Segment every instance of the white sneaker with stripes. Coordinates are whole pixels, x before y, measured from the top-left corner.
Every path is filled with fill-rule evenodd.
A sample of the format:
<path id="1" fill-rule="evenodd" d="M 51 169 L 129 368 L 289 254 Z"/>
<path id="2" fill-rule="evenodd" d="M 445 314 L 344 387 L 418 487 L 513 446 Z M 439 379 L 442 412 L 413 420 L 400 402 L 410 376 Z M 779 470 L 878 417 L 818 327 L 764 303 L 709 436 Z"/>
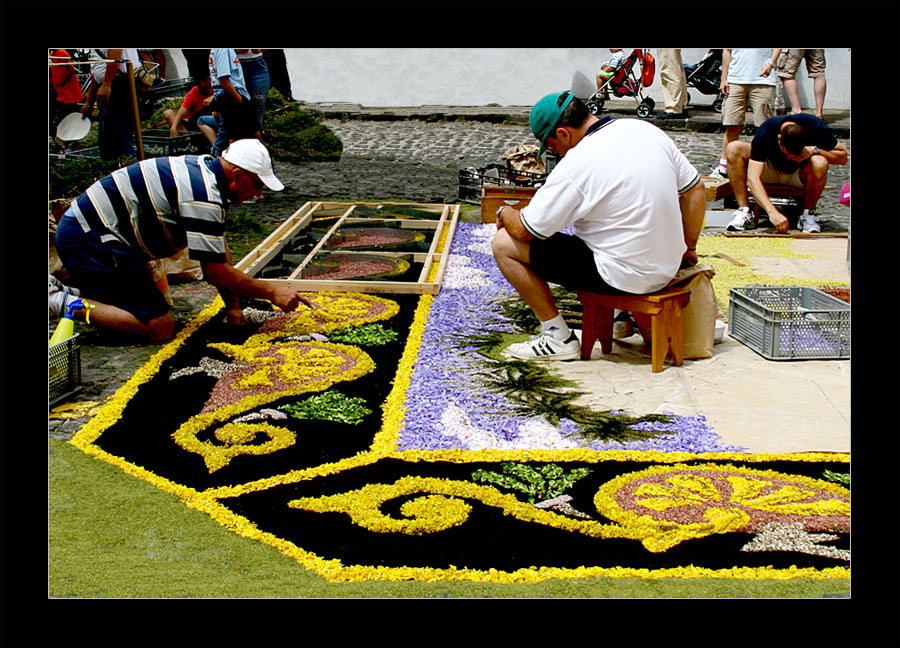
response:
<path id="1" fill-rule="evenodd" d="M 510 355 L 516 359 L 528 361 L 535 360 L 572 360 L 580 358 L 580 344 L 576 335 L 573 331 L 566 341 L 559 341 L 548 333 L 543 333 L 526 342 L 511 344 L 508 348 Z"/>

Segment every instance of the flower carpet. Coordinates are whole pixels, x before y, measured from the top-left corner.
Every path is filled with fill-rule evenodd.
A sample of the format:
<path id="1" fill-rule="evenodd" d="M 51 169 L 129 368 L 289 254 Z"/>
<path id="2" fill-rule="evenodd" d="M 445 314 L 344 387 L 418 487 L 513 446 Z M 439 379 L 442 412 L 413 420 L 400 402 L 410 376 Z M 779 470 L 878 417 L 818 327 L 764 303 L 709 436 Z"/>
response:
<path id="1" fill-rule="evenodd" d="M 550 578 L 617 577 L 621 578 L 850 578 L 849 455 L 833 453 L 757 454 L 722 443 L 703 417 L 639 412 L 594 412 L 575 404 L 576 393 L 547 370 L 505 360 L 501 347 L 525 331 L 515 312 L 515 296 L 492 262 L 490 242 L 494 227 L 460 223 L 453 240 L 442 290 L 438 295 L 379 295 L 327 292 L 308 293 L 314 307 L 287 313 L 248 306 L 249 327 L 227 327 L 217 299 L 151 359 L 71 440 L 80 449 L 170 493 L 238 534 L 272 546 L 332 582 L 379 580 L 534 582 Z"/>

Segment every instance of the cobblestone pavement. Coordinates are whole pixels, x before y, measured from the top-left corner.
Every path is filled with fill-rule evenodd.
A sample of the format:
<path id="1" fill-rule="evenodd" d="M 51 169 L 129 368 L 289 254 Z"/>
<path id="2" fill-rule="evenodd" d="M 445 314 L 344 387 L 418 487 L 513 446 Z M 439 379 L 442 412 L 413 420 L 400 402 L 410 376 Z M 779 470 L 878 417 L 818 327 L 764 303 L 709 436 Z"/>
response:
<path id="1" fill-rule="evenodd" d="M 324 122 L 344 143 L 344 157 L 440 164 L 455 167 L 454 174 L 459 168 L 472 167 L 479 168 L 491 163 L 502 163 L 502 154 L 514 146 L 521 144 L 533 144 L 535 140 L 528 126 L 513 125 L 466 121 L 454 121 L 434 123 L 420 120 L 376 121 L 331 119 Z M 690 131 L 666 131 L 701 174 L 707 174 L 719 161 L 723 136 L 718 133 L 706 133 Z M 835 232 L 847 231 L 849 224 L 849 210 L 838 202 L 841 187 L 850 178 L 850 163 L 843 167 L 832 167 L 826 188 L 817 208 L 823 230 Z M 710 208 L 723 208 L 724 200 L 710 203 Z M 843 138 L 842 143 L 850 150 L 850 141 Z"/>

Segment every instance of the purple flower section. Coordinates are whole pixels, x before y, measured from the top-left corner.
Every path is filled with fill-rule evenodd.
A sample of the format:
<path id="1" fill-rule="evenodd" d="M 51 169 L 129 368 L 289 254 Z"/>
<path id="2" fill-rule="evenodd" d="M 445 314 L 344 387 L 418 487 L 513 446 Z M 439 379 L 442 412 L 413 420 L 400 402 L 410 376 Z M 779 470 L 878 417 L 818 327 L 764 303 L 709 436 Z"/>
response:
<path id="1" fill-rule="evenodd" d="M 574 448 L 702 452 L 739 452 L 745 449 L 716 443 L 719 438 L 705 422 L 705 416 L 674 416 L 669 424 L 644 424 L 642 428 L 665 432 L 654 439 L 624 443 L 585 442 L 579 435 L 579 426 L 565 418 L 555 427 L 535 417 L 527 418 L 514 414 L 514 406 L 507 398 L 481 389 L 473 378 L 476 371 L 484 371 L 489 365 L 482 361 L 475 350 L 461 347 L 450 339 L 455 335 L 464 336 L 486 331 L 517 333 L 516 325 L 503 317 L 491 302 L 515 292 L 499 270 L 490 251 L 490 241 L 496 226 L 459 223 L 450 249 L 451 257 L 444 285 L 433 301 L 405 402 L 406 415 L 400 430 L 397 446 L 399 450 L 475 449 L 490 447 L 499 449 L 522 448 Z"/>

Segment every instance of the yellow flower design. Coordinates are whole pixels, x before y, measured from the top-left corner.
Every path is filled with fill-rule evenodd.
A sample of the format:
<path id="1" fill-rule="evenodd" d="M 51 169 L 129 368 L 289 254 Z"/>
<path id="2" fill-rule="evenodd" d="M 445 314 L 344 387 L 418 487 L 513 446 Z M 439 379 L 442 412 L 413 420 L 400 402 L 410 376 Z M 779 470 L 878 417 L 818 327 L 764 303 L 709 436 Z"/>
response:
<path id="1" fill-rule="evenodd" d="M 757 532 L 778 516 L 800 516 L 807 531 L 841 530 L 849 529 L 849 491 L 835 484 L 802 476 L 724 465 L 674 465 L 655 467 L 621 476 L 603 485 L 594 497 L 598 512 L 628 528 L 640 529 L 645 547 L 652 551 L 664 551 L 685 539 L 732 531 Z"/>
<path id="2" fill-rule="evenodd" d="M 649 483 L 643 484 L 635 490 L 635 501 L 648 508 L 658 511 L 663 511 L 670 508 L 705 503 L 720 500 L 720 494 L 713 484 L 711 479 L 694 475 L 676 475 L 667 480 L 665 484 Z"/>
<path id="3" fill-rule="evenodd" d="M 267 454 L 295 444 L 296 436 L 292 431 L 263 422 L 247 423 L 231 422 L 217 429 L 214 435 L 221 445 L 210 442 L 196 441 L 193 450 L 199 452 L 203 457 L 208 469 L 212 472 L 227 465 L 233 457 L 244 454 L 255 455 Z M 260 434 L 268 437 L 268 441 L 261 444 L 253 443 Z"/>
<path id="4" fill-rule="evenodd" d="M 248 432 L 236 422 L 225 427 L 225 437 L 214 435 L 224 445 L 202 440 L 200 436 L 204 430 L 254 408 L 287 396 L 328 389 L 336 382 L 353 380 L 372 371 L 375 366 L 370 356 L 356 347 L 342 344 L 318 342 L 294 342 L 290 343 L 272 343 L 249 348 L 243 345 L 214 345 L 250 367 L 234 372 L 220 379 L 214 387 L 209 400 L 201 413 L 189 419 L 172 436 L 183 449 L 202 455 L 209 471 L 213 472 L 227 465 L 234 457 L 244 454 L 258 455 L 271 453 L 294 444 L 294 435 L 288 430 L 268 425 L 254 429 L 268 434 L 273 442 L 260 445 L 235 440 L 234 431 Z"/>

